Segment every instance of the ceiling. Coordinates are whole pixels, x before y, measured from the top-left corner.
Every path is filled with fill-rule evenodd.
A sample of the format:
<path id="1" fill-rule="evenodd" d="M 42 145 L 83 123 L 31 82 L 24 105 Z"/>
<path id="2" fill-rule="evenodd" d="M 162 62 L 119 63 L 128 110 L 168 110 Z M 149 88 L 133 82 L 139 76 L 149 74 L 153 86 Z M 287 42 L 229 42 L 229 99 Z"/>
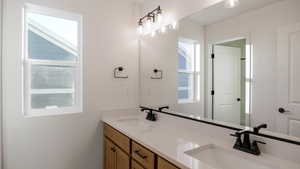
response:
<path id="1" fill-rule="evenodd" d="M 221 21 L 234 16 L 239 15 L 248 11 L 255 9 L 261 8 L 263 7 L 282 0 L 240 0 L 240 5 L 234 8 L 225 8 L 224 2 L 219 3 L 208 8 L 202 10 L 183 19 L 186 19 L 191 20 L 198 23 L 202 25 L 207 25 Z"/>

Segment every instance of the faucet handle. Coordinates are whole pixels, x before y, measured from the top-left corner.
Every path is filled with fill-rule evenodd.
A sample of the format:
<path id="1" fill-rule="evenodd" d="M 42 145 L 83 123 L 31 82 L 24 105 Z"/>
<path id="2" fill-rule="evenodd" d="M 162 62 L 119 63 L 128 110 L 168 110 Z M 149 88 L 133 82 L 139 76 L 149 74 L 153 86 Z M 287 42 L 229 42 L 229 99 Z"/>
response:
<path id="1" fill-rule="evenodd" d="M 267 124 L 262 124 L 253 128 L 254 132 L 255 133 L 259 133 L 260 129 L 265 128 L 267 128 Z"/>
<path id="2" fill-rule="evenodd" d="M 169 109 L 169 106 L 163 106 L 161 107 L 160 108 L 159 106 L 158 111 L 162 111 L 164 109 Z"/>
<path id="3" fill-rule="evenodd" d="M 241 134 L 237 133 L 233 134 L 230 134 L 230 136 L 231 136 L 239 138 L 241 137 Z"/>
<path id="4" fill-rule="evenodd" d="M 267 144 L 265 142 L 261 141 L 254 140 L 253 143 L 254 144 L 260 143 L 261 144 Z"/>

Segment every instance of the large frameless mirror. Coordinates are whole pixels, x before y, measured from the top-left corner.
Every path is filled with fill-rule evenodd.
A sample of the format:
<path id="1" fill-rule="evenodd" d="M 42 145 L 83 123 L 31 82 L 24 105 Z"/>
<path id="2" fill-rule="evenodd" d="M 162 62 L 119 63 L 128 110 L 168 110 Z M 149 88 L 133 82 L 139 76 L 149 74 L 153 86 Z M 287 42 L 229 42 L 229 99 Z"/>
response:
<path id="1" fill-rule="evenodd" d="M 169 106 L 168 112 L 193 118 L 202 119 L 239 127 L 248 126 L 253 127 L 264 123 L 268 125 L 267 131 L 279 132 L 292 137 L 300 137 L 300 91 L 299 84 L 300 28 L 300 15 L 299 11 L 300 2 L 296 0 L 240 0 L 238 5 L 233 8 L 229 8 L 222 2 L 185 17 L 178 22 L 178 29 L 159 34 L 154 37 L 148 36 L 141 37 L 140 61 L 141 71 L 141 106 L 157 108 L 163 106 Z M 150 78 L 156 75 L 153 70 L 160 70 L 164 76 L 159 79 Z"/>

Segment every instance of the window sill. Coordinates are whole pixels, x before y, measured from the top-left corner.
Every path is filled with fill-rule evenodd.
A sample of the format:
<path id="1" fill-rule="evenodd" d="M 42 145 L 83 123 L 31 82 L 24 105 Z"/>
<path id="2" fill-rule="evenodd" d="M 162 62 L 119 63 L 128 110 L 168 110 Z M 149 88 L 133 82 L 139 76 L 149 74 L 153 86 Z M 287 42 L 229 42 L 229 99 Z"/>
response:
<path id="1" fill-rule="evenodd" d="M 83 110 L 81 109 L 77 109 L 72 111 L 65 109 L 61 109 L 49 110 L 45 109 L 42 109 L 38 110 L 33 110 L 29 112 L 25 112 L 24 115 L 25 118 L 41 117 L 48 116 L 60 116 L 65 115 L 78 114 L 83 113 Z"/>
<path id="2" fill-rule="evenodd" d="M 191 104 L 200 103 L 200 101 L 188 100 L 181 100 L 176 103 L 181 104 Z"/>

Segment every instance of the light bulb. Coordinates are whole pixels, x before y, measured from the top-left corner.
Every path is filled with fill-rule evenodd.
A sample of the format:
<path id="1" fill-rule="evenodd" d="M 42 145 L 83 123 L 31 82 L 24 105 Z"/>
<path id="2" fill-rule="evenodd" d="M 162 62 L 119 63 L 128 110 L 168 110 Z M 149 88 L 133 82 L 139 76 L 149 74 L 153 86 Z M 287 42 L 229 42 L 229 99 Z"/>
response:
<path id="1" fill-rule="evenodd" d="M 143 26 L 141 25 L 139 25 L 137 29 L 138 34 L 141 34 L 139 35 L 143 34 Z"/>
<path id="2" fill-rule="evenodd" d="M 162 21 L 162 15 L 163 14 L 159 13 L 157 15 L 157 21 L 159 25 Z"/>
<path id="3" fill-rule="evenodd" d="M 229 8 L 233 8 L 239 5 L 239 0 L 226 0 L 225 3 L 225 7 Z"/>
<path id="4" fill-rule="evenodd" d="M 164 33 L 166 32 L 166 27 L 164 26 L 161 27 L 161 32 Z"/>
<path id="5" fill-rule="evenodd" d="M 156 35 L 156 31 L 152 31 L 151 33 L 151 37 L 154 37 Z"/>
<path id="6" fill-rule="evenodd" d="M 147 17 L 146 26 L 148 31 L 151 30 L 152 24 L 152 20 L 150 16 L 148 19 Z"/>
<path id="7" fill-rule="evenodd" d="M 177 28 L 177 22 L 175 20 L 172 24 L 172 28 L 175 29 Z"/>
<path id="8" fill-rule="evenodd" d="M 158 24 L 161 24 L 162 20 L 162 11 L 160 7 L 161 6 L 158 6 L 157 15 L 157 20 Z"/>

